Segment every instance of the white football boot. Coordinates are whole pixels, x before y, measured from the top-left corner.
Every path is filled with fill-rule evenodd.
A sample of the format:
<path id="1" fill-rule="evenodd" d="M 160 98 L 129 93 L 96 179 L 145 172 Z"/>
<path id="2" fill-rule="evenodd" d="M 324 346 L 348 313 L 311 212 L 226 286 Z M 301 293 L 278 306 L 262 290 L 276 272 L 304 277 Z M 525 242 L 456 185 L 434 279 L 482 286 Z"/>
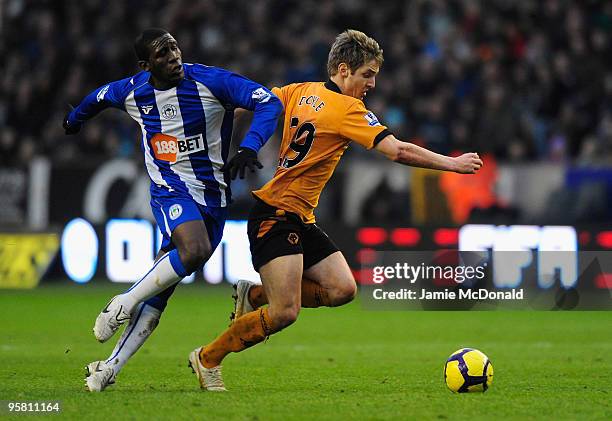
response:
<path id="1" fill-rule="evenodd" d="M 114 296 L 111 300 L 97 317 L 93 330 L 95 338 L 100 342 L 104 342 L 111 338 L 121 325 L 131 318 L 131 313 L 125 305 L 121 303 L 121 296 Z"/>
<path id="2" fill-rule="evenodd" d="M 240 280 L 235 284 L 233 286 L 234 290 L 234 294 L 231 296 L 234 300 L 234 310 L 230 317 L 230 325 L 234 323 L 237 319 L 241 317 L 247 313 L 255 310 L 248 299 L 250 288 L 257 284 L 247 280 Z"/>
<path id="3" fill-rule="evenodd" d="M 86 371 L 85 386 L 88 391 L 95 392 L 102 392 L 106 387 L 115 383 L 115 373 L 111 365 L 107 365 L 105 361 L 94 361 L 86 366 Z"/>
<path id="4" fill-rule="evenodd" d="M 221 370 L 221 365 L 209 369 L 203 366 L 200 361 L 199 354 L 202 347 L 200 347 L 189 353 L 189 365 L 193 372 L 197 376 L 201 389 L 218 392 L 226 391 L 222 377 Z"/>

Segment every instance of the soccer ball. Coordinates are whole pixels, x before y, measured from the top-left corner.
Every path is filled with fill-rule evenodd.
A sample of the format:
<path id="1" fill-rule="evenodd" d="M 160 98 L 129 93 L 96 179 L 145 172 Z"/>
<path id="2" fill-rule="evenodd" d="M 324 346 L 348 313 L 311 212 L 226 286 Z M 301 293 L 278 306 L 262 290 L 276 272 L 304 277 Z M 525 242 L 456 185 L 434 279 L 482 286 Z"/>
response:
<path id="1" fill-rule="evenodd" d="M 447 385 L 450 390 L 455 393 L 478 392 L 484 392 L 489 388 L 492 383 L 493 377 L 493 368 L 491 363 L 487 356 L 479 350 L 468 348 L 462 348 L 452 354 L 448 359 L 445 365 L 444 372 L 444 377 Z"/>

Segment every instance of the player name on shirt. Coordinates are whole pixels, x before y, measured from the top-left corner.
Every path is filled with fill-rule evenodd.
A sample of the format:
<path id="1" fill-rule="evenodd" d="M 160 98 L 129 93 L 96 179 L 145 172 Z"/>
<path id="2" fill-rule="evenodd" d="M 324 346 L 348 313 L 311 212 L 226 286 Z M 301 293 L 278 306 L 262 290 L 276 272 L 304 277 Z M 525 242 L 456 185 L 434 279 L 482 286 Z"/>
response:
<path id="1" fill-rule="evenodd" d="M 375 147 L 390 132 L 360 100 L 341 93 L 340 89 L 332 81 L 291 84 L 280 88 L 273 88 L 272 92 L 279 97 L 285 108 L 284 117 L 283 136 L 279 150 L 279 160 L 275 175 L 265 186 L 253 192 L 255 196 L 269 205 L 299 215 L 304 223 L 315 223 L 314 212 L 322 190 L 334 171 L 341 157 L 351 142 L 357 143 L 368 149 Z"/>
<path id="2" fill-rule="evenodd" d="M 302 96 L 299 101 L 298 106 L 306 105 L 310 105 L 317 112 L 321 110 L 325 105 L 325 101 L 324 103 L 319 96 L 311 95 L 309 96 Z"/>

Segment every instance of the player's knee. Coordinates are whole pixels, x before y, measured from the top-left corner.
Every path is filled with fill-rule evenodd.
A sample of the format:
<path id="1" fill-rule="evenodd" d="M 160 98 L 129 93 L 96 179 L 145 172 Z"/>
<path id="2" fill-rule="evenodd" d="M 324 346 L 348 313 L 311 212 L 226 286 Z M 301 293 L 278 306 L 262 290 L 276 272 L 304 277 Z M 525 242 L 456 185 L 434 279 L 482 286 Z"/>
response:
<path id="1" fill-rule="evenodd" d="M 289 306 L 285 306 L 279 309 L 276 309 L 271 315 L 275 329 L 276 330 L 280 330 L 294 323 L 297 319 L 299 314 L 300 306 L 298 305 L 291 305 Z"/>
<path id="2" fill-rule="evenodd" d="M 355 280 L 351 277 L 344 280 L 338 283 L 332 294 L 332 306 L 340 306 L 346 304 L 350 302 L 355 298 L 357 291 Z"/>
<path id="3" fill-rule="evenodd" d="M 212 249 L 209 243 L 204 241 L 191 241 L 184 244 L 179 250 L 179 254 L 182 262 L 188 272 L 192 272 L 199 269 L 210 257 L 212 253 Z"/>

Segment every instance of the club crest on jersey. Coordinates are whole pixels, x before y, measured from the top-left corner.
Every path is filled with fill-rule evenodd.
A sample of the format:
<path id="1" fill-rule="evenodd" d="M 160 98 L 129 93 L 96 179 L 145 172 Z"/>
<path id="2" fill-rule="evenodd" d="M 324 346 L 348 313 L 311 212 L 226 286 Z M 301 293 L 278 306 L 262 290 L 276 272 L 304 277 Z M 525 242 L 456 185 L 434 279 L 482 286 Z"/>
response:
<path id="1" fill-rule="evenodd" d="M 141 105 L 142 112 L 146 115 L 148 115 L 151 110 L 153 109 L 153 105 L 143 105 L 142 107 Z"/>
<path id="2" fill-rule="evenodd" d="M 164 119 L 168 120 L 173 119 L 177 116 L 177 110 L 175 106 L 171 104 L 167 104 L 162 107 L 161 111 L 161 115 Z"/>
<path id="3" fill-rule="evenodd" d="M 182 213 L 182 206 L 179 204 L 173 204 L 169 209 L 169 216 L 171 220 L 176 220 Z"/>
<path id="4" fill-rule="evenodd" d="M 255 101 L 260 103 L 264 103 L 268 102 L 271 97 L 271 94 L 263 88 L 258 88 L 252 92 L 252 97 Z"/>
<path id="5" fill-rule="evenodd" d="M 106 85 L 99 91 L 96 97 L 97 98 L 97 102 L 101 102 L 104 98 L 109 89 L 110 85 Z"/>

